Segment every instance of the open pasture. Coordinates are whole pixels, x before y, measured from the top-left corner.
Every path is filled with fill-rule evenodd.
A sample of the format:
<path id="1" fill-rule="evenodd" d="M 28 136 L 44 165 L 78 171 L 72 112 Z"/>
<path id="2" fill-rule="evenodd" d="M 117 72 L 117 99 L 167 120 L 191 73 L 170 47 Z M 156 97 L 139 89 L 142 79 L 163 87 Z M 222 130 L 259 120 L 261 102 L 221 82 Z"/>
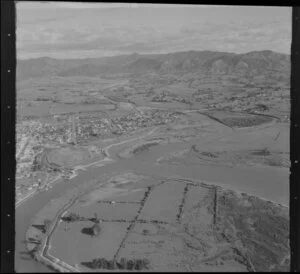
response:
<path id="1" fill-rule="evenodd" d="M 89 221 L 84 222 L 66 223 L 60 223 L 53 236 L 52 241 L 52 247 L 49 253 L 69 264 L 73 265 L 81 262 L 93 260 L 96 257 L 103 257 L 109 260 L 113 259 L 114 256 L 117 251 L 122 240 L 125 237 L 129 223 L 117 223 L 119 222 L 110 223 L 106 222 L 101 224 L 101 230 L 98 236 L 94 236 L 88 235 L 89 228 L 93 227 L 93 223 Z"/>
<path id="2" fill-rule="evenodd" d="M 78 112 L 105 111 L 115 109 L 115 105 L 104 96 L 106 90 L 116 86 L 126 84 L 127 80 L 113 80 L 101 79 L 90 77 L 50 77 L 44 78 L 31 79 L 19 82 L 17 86 L 17 100 L 23 104 L 20 110 L 23 116 L 45 116 L 54 114 L 73 113 Z"/>
<path id="3" fill-rule="evenodd" d="M 82 196 L 78 201 L 79 204 L 81 204 L 81 206 L 88 206 L 101 200 L 110 197 L 117 195 L 122 194 L 127 192 L 128 191 L 123 189 L 119 189 L 108 187 L 109 188 L 104 187 L 100 187 Z"/>
<path id="4" fill-rule="evenodd" d="M 204 187 L 198 186 L 188 185 L 188 189 L 186 193 L 185 202 L 183 209 L 183 216 L 190 211 L 195 207 L 197 207 L 198 203 L 204 199 L 205 197 L 205 196 L 209 195 L 209 189 L 208 187 Z"/>
<path id="5" fill-rule="evenodd" d="M 175 266 L 179 264 L 180 258 L 178 253 L 173 251 L 180 249 L 183 243 L 178 238 L 174 237 L 167 233 L 163 233 L 156 225 L 148 224 L 136 224 L 133 230 L 126 239 L 124 247 L 120 249 L 118 258 L 126 257 L 124 258 L 132 259 L 144 257 L 150 261 L 150 271 L 169 271 L 171 270 L 178 271 Z"/>
<path id="6" fill-rule="evenodd" d="M 181 83 L 177 83 L 169 85 L 163 87 L 163 90 L 165 90 L 171 93 L 171 94 L 180 95 L 191 95 L 193 91 L 193 89 L 189 88 L 188 83 L 180 82 Z"/>
<path id="7" fill-rule="evenodd" d="M 158 220 L 171 222 L 176 220 L 178 212 L 178 208 L 182 200 L 183 191 L 186 184 L 179 182 L 167 182 L 155 187 L 151 193 L 145 205 L 140 214 L 140 219 L 144 219 L 149 220 L 153 219 Z"/>
<path id="8" fill-rule="evenodd" d="M 71 147 L 62 147 L 64 148 L 55 149 L 51 150 L 47 155 L 47 160 L 49 164 L 54 164 L 63 167 L 72 167 L 81 163 L 85 161 L 89 158 L 89 154 L 87 150 L 81 149 L 75 149 Z"/>
<path id="9" fill-rule="evenodd" d="M 215 119 L 220 122 L 228 126 L 228 127 L 237 128 L 249 127 L 258 126 L 263 124 L 270 123 L 277 120 L 276 118 L 268 116 L 259 115 L 244 113 L 235 112 L 217 111 L 210 111 L 206 112 L 206 114 L 213 119 Z"/>
<path id="10" fill-rule="evenodd" d="M 93 218 L 96 214 L 100 219 L 109 220 L 121 220 L 132 221 L 136 215 L 140 205 L 139 203 L 133 203 L 129 201 L 125 203 L 121 203 L 117 200 L 115 204 L 107 203 L 103 201 L 100 201 L 87 206 L 82 206 L 78 204 L 72 207 L 72 212 L 78 214 L 82 217 L 89 218 Z"/>

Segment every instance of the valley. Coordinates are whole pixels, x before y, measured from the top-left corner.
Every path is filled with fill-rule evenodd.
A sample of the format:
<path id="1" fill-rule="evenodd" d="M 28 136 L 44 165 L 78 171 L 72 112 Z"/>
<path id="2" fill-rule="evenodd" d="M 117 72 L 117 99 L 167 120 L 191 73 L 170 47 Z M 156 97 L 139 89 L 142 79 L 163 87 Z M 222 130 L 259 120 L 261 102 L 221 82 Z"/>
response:
<path id="1" fill-rule="evenodd" d="M 266 51 L 239 54 L 191 51 L 162 55 L 131 55 L 79 60 L 59 60 L 48 58 L 23 60 L 18 63 L 17 102 L 16 241 L 16 272 L 51 271 L 69 272 L 130 271 L 288 271 L 289 267 L 289 100 L 289 59 L 287 55 Z"/>

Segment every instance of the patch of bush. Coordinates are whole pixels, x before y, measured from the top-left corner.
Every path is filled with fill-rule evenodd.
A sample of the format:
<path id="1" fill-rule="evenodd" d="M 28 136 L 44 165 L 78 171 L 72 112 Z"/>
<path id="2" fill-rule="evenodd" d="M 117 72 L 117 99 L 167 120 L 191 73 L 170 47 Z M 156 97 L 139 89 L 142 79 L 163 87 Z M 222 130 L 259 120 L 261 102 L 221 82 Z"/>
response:
<path id="1" fill-rule="evenodd" d="M 45 233 L 49 232 L 52 222 L 51 220 L 47 219 L 45 219 L 44 222 L 44 233 Z"/>
<path id="2" fill-rule="evenodd" d="M 120 261 L 112 260 L 107 260 L 104 258 L 100 258 L 98 259 L 94 259 L 90 262 L 81 262 L 82 265 L 92 269 L 103 269 L 112 270 L 116 269 L 123 270 L 138 270 L 149 269 L 149 260 L 144 258 L 145 259 L 131 259 L 127 260 L 126 258 L 121 258 Z"/>
<path id="3" fill-rule="evenodd" d="M 201 154 L 207 157 L 213 158 L 217 158 L 218 157 L 214 154 L 209 152 L 201 152 Z"/>
<path id="4" fill-rule="evenodd" d="M 251 153 L 252 155 L 263 156 L 268 156 L 272 153 L 267 149 L 269 148 L 265 148 L 263 149 L 254 151 Z"/>
<path id="5" fill-rule="evenodd" d="M 75 213 L 71 213 L 67 216 L 65 216 L 61 218 L 62 220 L 68 222 L 72 222 L 81 221 L 82 219 L 82 217 L 79 217 L 81 216 Z"/>

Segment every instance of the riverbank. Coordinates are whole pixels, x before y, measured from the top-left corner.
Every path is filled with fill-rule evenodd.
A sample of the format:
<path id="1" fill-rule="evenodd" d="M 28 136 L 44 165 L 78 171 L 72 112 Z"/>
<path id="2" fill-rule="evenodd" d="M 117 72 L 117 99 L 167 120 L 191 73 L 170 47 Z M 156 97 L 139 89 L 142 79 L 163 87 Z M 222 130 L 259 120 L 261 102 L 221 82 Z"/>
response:
<path id="1" fill-rule="evenodd" d="M 239 149 L 245 146 L 244 141 L 251 140 L 250 147 L 257 143 L 261 144 L 262 138 L 268 143 L 273 137 L 277 140 L 278 132 L 271 128 L 265 131 L 251 134 L 245 138 L 243 133 L 237 133 L 214 124 L 205 126 L 209 121 L 205 119 L 204 126 L 198 134 L 198 141 L 194 138 L 187 142 L 170 143 L 159 142 L 168 137 L 167 130 L 164 126 L 156 127 L 143 131 L 142 135 L 129 137 L 107 142 L 103 151 L 106 157 L 75 166 L 73 170 L 73 174 L 67 183 L 55 184 L 52 189 L 34 196 L 34 199 L 27 199 L 22 208 L 18 207 L 18 220 L 25 220 L 24 224 L 17 224 L 18 236 L 17 241 L 23 241 L 22 232 L 31 227 L 34 220 L 33 216 L 38 216 L 40 210 L 44 208 L 52 208 L 47 206 L 50 200 L 54 200 L 58 197 L 63 197 L 67 190 L 73 190 L 93 180 L 97 180 L 107 174 L 109 178 L 115 173 L 130 172 L 140 173 L 150 177 L 172 178 L 184 182 L 189 180 L 205 182 L 209 185 L 217 185 L 223 189 L 232 189 L 235 194 L 239 192 L 273 201 L 278 204 L 288 204 L 288 169 L 273 167 L 265 168 L 242 166 L 234 168 L 223 166 L 208 166 L 204 163 L 200 165 L 179 166 L 162 164 L 156 164 L 158 159 L 169 154 L 185 148 L 187 146 L 202 141 L 202 146 L 208 149 L 218 146 L 229 148 L 238 144 Z M 77 263 L 66 261 L 67 265 L 63 263 L 64 259 L 60 257 L 59 261 L 54 257 L 56 245 L 46 244 L 46 237 L 50 241 L 52 237 L 43 231 L 44 223 L 35 223 L 40 227 L 38 240 L 42 241 L 46 256 L 39 258 L 49 264 L 54 264 L 62 270 L 74 271 L 73 267 L 77 268 Z M 133 157 L 122 159 L 117 156 L 126 147 L 132 152 L 138 143 L 142 145 L 158 141 L 158 144 L 140 152 Z M 57 241 L 71 247 L 75 240 L 67 241 L 68 236 L 62 229 L 59 220 L 53 228 L 53 235 L 59 235 L 64 240 Z M 62 203 L 55 203 L 60 206 L 50 214 L 51 220 L 58 220 L 55 213 L 59 213 L 59 208 L 65 210 L 69 200 L 64 198 Z M 87 243 L 85 238 L 80 234 L 75 239 L 80 239 L 82 247 Z M 119 230 L 115 223 L 108 225 L 110 231 Z M 32 232 L 27 238 L 36 237 L 36 230 Z M 103 212 L 108 216 L 115 211 Z M 33 246 L 31 242 L 27 247 L 31 250 Z M 266 201 L 271 207 L 276 205 Z M 129 210 L 128 216 L 135 213 Z M 168 196 L 169 192 L 167 190 L 164 197 Z M 174 133 L 171 126 L 170 135 Z M 137 183 L 140 188 L 144 184 Z M 34 266 L 33 272 L 39 266 Z M 15 249 L 20 251 L 20 246 Z M 89 205 L 85 208 L 89 211 Z M 67 211 L 61 211 L 61 215 Z M 23 261 L 21 265 L 27 265 Z M 124 188 L 128 187 L 125 182 Z M 81 254 L 88 254 L 87 251 Z M 160 136 L 161 140 L 156 140 Z M 122 206 L 122 210 L 127 208 Z M 43 216 L 47 216 L 44 211 Z"/>
<path id="2" fill-rule="evenodd" d="M 207 233 L 216 233 L 217 242 L 212 242 L 208 238 L 204 238 L 215 246 L 220 245 L 223 240 L 221 240 L 224 236 L 230 244 L 232 242 L 226 238 L 238 237 L 238 238 L 246 232 L 255 235 L 253 232 L 253 224 L 259 220 L 265 220 L 266 217 L 261 217 L 265 214 L 274 216 L 269 218 L 263 225 L 271 228 L 266 232 L 278 234 L 283 233 L 277 230 L 283 229 L 286 234 L 285 226 L 288 225 L 288 208 L 273 203 L 244 193 L 235 191 L 218 186 L 215 182 L 198 181 L 175 177 L 173 178 L 159 178 L 160 183 L 156 182 L 157 179 L 152 179 L 154 184 L 152 187 L 151 184 L 147 183 L 149 189 L 153 189 L 160 186 L 158 185 L 166 184 L 164 188 L 155 193 L 154 191 L 150 196 L 150 200 L 144 205 L 146 206 L 145 210 L 140 210 L 141 214 L 139 218 L 148 220 L 147 214 L 151 214 L 152 218 L 157 218 L 164 223 L 164 213 L 162 216 L 160 210 L 156 212 L 155 208 L 163 208 L 165 211 L 168 207 L 164 206 L 162 207 L 162 201 L 159 197 L 165 197 L 164 199 L 172 198 L 174 200 L 169 207 L 170 212 L 166 214 L 170 223 L 172 226 L 176 224 L 176 219 L 174 219 L 175 223 L 173 224 L 172 218 L 169 220 L 172 215 L 177 216 L 177 221 L 180 220 L 182 213 L 183 223 L 186 223 L 185 218 L 193 218 L 187 222 L 199 225 L 206 219 L 200 218 L 194 218 L 192 213 L 186 210 L 193 210 L 191 206 L 195 203 L 197 204 L 203 198 L 206 202 L 213 217 L 212 221 L 218 229 L 220 232 L 213 230 L 211 232 L 207 231 Z M 55 257 L 55 250 L 57 250 L 53 244 L 53 236 L 55 235 L 55 231 L 62 222 L 62 217 L 66 216 L 67 212 L 73 212 L 71 210 L 79 199 L 82 200 L 83 195 L 87 195 L 96 191 L 105 194 L 105 196 L 97 194 L 97 198 L 93 203 L 104 200 L 112 201 L 116 200 L 118 204 L 123 200 L 130 201 L 130 198 L 126 198 L 126 195 L 119 196 L 115 196 L 118 192 L 115 191 L 121 183 L 123 190 L 129 182 L 130 188 L 141 187 L 145 186 L 142 178 L 147 178 L 147 176 L 139 174 L 135 177 L 143 181 L 137 181 L 133 186 L 131 180 L 119 181 L 115 181 L 118 177 L 110 175 L 100 182 L 94 180 L 84 186 L 84 192 L 81 185 L 76 191 L 74 189 L 59 199 L 54 200 L 45 207 L 37 216 L 34 222 L 35 224 L 35 228 L 43 223 L 45 219 L 51 218 L 52 222 L 48 229 L 48 231 L 40 234 L 40 238 L 35 238 L 35 243 L 38 239 L 41 243 L 36 245 L 41 246 L 36 250 L 37 259 L 60 271 L 71 271 L 73 272 L 86 271 L 87 269 L 80 267 L 80 261 L 74 264 Z M 239 237 L 236 231 L 226 232 L 226 237 L 221 233 L 228 225 L 230 227 L 234 224 L 227 224 L 226 221 L 231 218 L 238 220 L 242 211 L 247 218 L 243 221 L 243 227 L 238 230 L 242 229 L 243 232 Z M 258 271 L 264 267 L 259 259 L 246 259 L 246 261 L 240 265 L 241 269 L 251 270 Z M 284 242 L 284 252 L 277 246 L 273 246 L 272 241 L 267 243 L 277 252 L 277 257 L 287 256 L 288 248 L 288 242 Z M 206 262 L 211 261 L 215 261 L 217 258 L 212 249 L 210 257 L 215 259 L 208 260 L 209 256 L 201 261 L 205 262 L 205 266 L 201 265 L 208 271 L 211 271 L 209 264 L 207 266 Z M 224 268 L 228 267 L 231 263 L 232 258 L 228 259 L 221 259 Z M 33 229 L 31 227 L 26 237 L 34 237 Z M 236 264 L 239 260 L 239 256 L 245 256 L 243 255 L 234 255 L 234 260 Z M 284 271 L 288 263 L 284 262 L 280 269 Z M 102 214 L 109 216 L 111 215 L 102 210 L 99 217 L 101 218 Z M 275 219 L 280 219 L 280 222 L 284 222 L 283 226 L 277 222 L 273 223 Z M 119 174 L 119 178 L 126 178 L 131 176 Z M 250 244 L 243 237 L 245 244 L 248 249 Z M 86 211 L 88 207 L 95 208 L 91 205 L 84 205 Z M 266 237 L 264 229 L 260 237 Z M 140 250 L 138 247 L 133 248 L 143 253 L 144 249 Z M 230 203 L 235 203 L 233 212 Z M 163 193 L 166 192 L 170 194 L 170 190 L 173 194 L 169 196 Z M 277 239 L 276 242 L 283 244 L 282 240 Z M 73 252 L 75 245 L 74 248 L 68 249 L 68 252 Z M 75 229 L 71 229 L 69 233 L 73 234 Z M 177 206 L 171 205 L 177 200 Z M 122 254 L 126 254 L 126 247 L 122 252 Z M 246 247 L 239 247 L 238 249 L 244 250 Z M 176 212 L 179 205 L 179 216 Z M 165 257 L 166 255 L 161 252 L 160 250 L 161 256 Z M 63 238 L 70 237 L 67 233 Z M 181 192 L 183 189 L 185 194 L 182 196 Z M 88 216 L 93 216 L 92 210 Z M 214 267 L 220 264 L 220 260 L 217 265 L 213 263 Z M 81 206 L 77 204 L 76 208 L 80 208 Z M 101 234 L 99 238 L 106 236 Z M 50 249 L 52 249 L 52 254 L 49 253 Z M 60 234 L 63 233 L 60 227 Z M 257 225 L 255 230 L 257 230 L 259 226 Z M 288 241 L 288 236 L 285 240 L 283 241 Z M 229 218 L 228 214 L 233 216 Z M 178 187 L 174 188 L 177 183 Z M 88 218 L 83 216 L 81 215 L 82 218 Z M 208 193 L 205 189 L 209 189 Z M 153 202 L 157 206 L 152 205 Z M 253 218 L 251 222 L 249 218 Z M 236 222 L 233 226 L 237 226 Z M 233 248 L 237 248 L 235 244 Z M 261 252 L 258 248 L 257 252 Z M 204 196 L 201 196 L 202 191 Z M 80 248 L 83 248 L 82 243 Z M 154 262 L 157 259 L 153 258 Z M 198 194 L 198 187 L 200 187 Z M 199 195 L 194 196 L 195 193 Z M 182 204 L 180 207 L 180 200 Z M 32 243 L 30 243 L 31 247 L 32 249 Z M 108 205 L 107 210 L 110 208 Z M 201 238 L 204 239 L 202 234 Z M 110 249 L 107 245 L 106 248 Z M 96 238 L 95 241 L 99 241 Z M 210 254 L 210 251 L 206 251 Z M 198 269 L 200 271 L 199 266 Z"/>

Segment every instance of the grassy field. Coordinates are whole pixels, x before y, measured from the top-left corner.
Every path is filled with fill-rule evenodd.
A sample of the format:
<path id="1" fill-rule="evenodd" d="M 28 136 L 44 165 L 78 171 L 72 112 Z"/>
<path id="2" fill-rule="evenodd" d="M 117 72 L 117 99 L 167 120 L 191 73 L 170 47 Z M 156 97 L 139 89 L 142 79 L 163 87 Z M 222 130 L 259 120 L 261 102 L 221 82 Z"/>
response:
<path id="1" fill-rule="evenodd" d="M 118 201 L 114 204 L 102 202 L 98 201 L 100 202 L 87 206 L 82 206 L 78 205 L 72 208 L 72 212 L 76 213 L 83 217 L 87 218 L 91 218 L 96 214 L 99 218 L 107 220 L 124 220 L 129 221 L 133 220 L 140 206 L 138 201 L 133 201 L 138 203 L 131 203 L 127 201 L 126 202 L 128 203 L 118 203 Z"/>
<path id="2" fill-rule="evenodd" d="M 81 149 L 74 149 L 71 147 L 66 147 L 64 148 L 54 149 L 47 154 L 47 160 L 49 164 L 53 163 L 60 166 L 65 167 L 72 167 L 81 163 L 87 160 L 90 156 L 87 150 Z"/>
<path id="3" fill-rule="evenodd" d="M 49 253 L 71 265 L 78 265 L 101 257 L 109 260 L 125 258 L 130 259 L 149 259 L 151 271 L 287 271 L 289 263 L 288 236 L 289 214 L 284 207 L 250 196 L 214 186 L 206 187 L 198 182 L 169 180 L 157 177 L 166 169 L 170 176 L 183 172 L 182 176 L 192 178 L 221 178 L 233 187 L 247 183 L 247 189 L 256 188 L 263 193 L 265 185 L 277 195 L 282 186 L 277 181 L 272 185 L 271 180 L 264 185 L 264 172 L 274 173 L 289 166 L 289 126 L 284 117 L 288 109 L 284 91 L 279 91 L 272 97 L 273 87 L 250 87 L 247 78 L 232 78 L 220 75 L 212 77 L 195 74 L 177 75 L 167 74 L 108 78 L 84 77 L 51 77 L 24 81 L 18 84 L 18 112 L 24 116 L 49 117 L 49 123 L 71 128 L 67 113 L 80 113 L 79 120 L 85 132 L 90 130 L 87 124 L 94 124 L 101 119 L 119 118 L 131 113 L 153 108 L 154 113 L 167 109 L 180 112 L 185 111 L 176 122 L 171 122 L 165 125 L 160 121 L 159 129 L 139 142 L 133 138 L 148 132 L 153 127 L 146 123 L 137 131 L 129 130 L 128 134 L 135 140 L 115 147 L 108 152 L 117 161 L 129 161 L 133 170 L 139 170 L 139 162 L 149 171 L 147 176 L 130 172 L 111 174 L 104 180 L 100 169 L 98 178 L 105 182 L 100 188 L 97 183 L 82 188 L 85 192 L 64 214 L 77 213 L 82 219 L 70 222 L 60 217 L 51 238 Z M 27 232 L 28 248 L 33 250 L 46 235 L 47 221 L 53 222 L 57 213 L 73 195 L 53 201 L 40 211 Z M 44 161 L 66 167 L 72 167 L 95 159 L 100 160 L 103 155 L 91 155 L 85 147 L 79 145 L 76 149 L 71 146 L 58 148 L 45 153 Z M 111 143 L 116 143 L 127 138 L 109 132 L 100 136 L 88 137 L 85 141 L 99 147 L 105 146 L 101 138 L 112 138 Z M 250 179 L 242 180 L 242 176 L 257 170 L 251 168 L 244 173 L 244 168 L 254 165 L 260 166 L 269 170 L 257 172 L 253 184 Z M 266 109 L 263 114 L 273 114 L 279 118 L 252 114 L 260 98 Z M 99 234 L 94 236 L 92 232 L 97 220 L 101 220 Z M 153 102 L 154 97 L 163 97 L 165 92 L 166 102 Z M 124 123 L 130 124 L 142 118 L 135 116 Z M 96 176 L 96 169 L 85 171 Z M 227 182 L 232 178 L 236 180 L 231 185 Z M 53 114 L 67 114 L 55 118 Z M 102 124 L 98 131 L 104 131 Z M 214 177 L 215 170 L 220 173 Z M 81 183 L 85 183 L 83 174 Z"/>
<path id="4" fill-rule="evenodd" d="M 91 188 L 91 192 L 80 196 L 79 200 L 64 213 L 66 217 L 72 213 L 77 214 L 81 219 L 70 221 L 61 218 L 51 238 L 49 253 L 71 265 L 85 264 L 83 269 L 88 270 L 89 262 L 97 258 L 104 258 L 108 260 L 119 260 L 123 257 L 127 260 L 148 258 L 150 271 L 263 271 L 277 270 L 286 271 L 289 264 L 288 233 L 288 208 L 249 195 L 194 181 L 146 178 L 144 174 L 122 173 L 107 178 L 106 184 L 100 188 Z M 43 219 L 52 217 L 61 208 L 66 199 L 61 199 L 53 202 L 40 212 L 36 222 L 28 231 L 33 245 L 35 241 L 41 239 L 43 233 L 36 232 L 43 229 Z M 100 231 L 95 236 L 92 231 L 96 219 L 100 220 Z M 268 261 L 263 260 L 264 256 L 268 256 Z M 117 189 L 118 185 L 122 185 L 122 189 Z M 130 183 L 130 177 L 134 182 Z"/>
<path id="5" fill-rule="evenodd" d="M 180 204 L 182 200 L 182 193 L 184 188 L 184 184 L 176 182 L 169 182 L 156 187 L 151 193 L 141 213 L 140 218 L 143 219 L 149 220 L 153 219 L 171 222 L 176 220 L 177 213 L 177 209 Z"/>
<path id="6" fill-rule="evenodd" d="M 24 116 L 35 116 L 39 117 L 57 114 L 100 111 L 107 111 L 115 109 L 115 105 L 111 101 L 106 98 L 106 90 L 109 90 L 114 87 L 126 85 L 127 81 L 125 80 L 115 80 L 99 79 L 91 77 L 71 77 L 67 78 L 56 77 L 52 78 L 40 78 L 33 80 L 28 80 L 18 83 L 17 90 L 18 90 L 17 99 L 20 104 L 18 107 L 18 112 Z"/>
<path id="7" fill-rule="evenodd" d="M 108 259 L 112 259 L 117 251 L 121 242 L 127 231 L 129 223 L 101 223 L 101 231 L 98 237 L 93 237 L 84 232 L 86 228 L 92 227 L 93 223 L 91 222 L 78 222 L 76 223 L 68 224 L 65 229 L 65 224 L 61 224 L 55 233 L 52 243 L 53 248 L 49 251 L 55 256 L 72 265 L 85 261 L 89 261 L 95 257 L 104 257 Z"/>

